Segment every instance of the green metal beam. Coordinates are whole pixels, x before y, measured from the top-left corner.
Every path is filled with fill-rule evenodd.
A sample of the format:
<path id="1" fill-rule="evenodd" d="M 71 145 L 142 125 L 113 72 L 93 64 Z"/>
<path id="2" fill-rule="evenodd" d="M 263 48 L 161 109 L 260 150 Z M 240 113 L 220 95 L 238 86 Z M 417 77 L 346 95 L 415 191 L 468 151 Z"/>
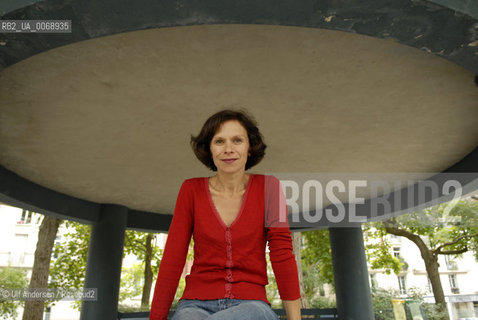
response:
<path id="1" fill-rule="evenodd" d="M 18 9 L 20 9 L 33 4 L 40 1 L 41 0 L 2 0 L 0 3 L 0 16 Z"/>
<path id="2" fill-rule="evenodd" d="M 473 18 L 478 19 L 478 1 L 474 0 L 429 0 L 429 1 L 440 5 L 451 9 L 469 16 Z"/>

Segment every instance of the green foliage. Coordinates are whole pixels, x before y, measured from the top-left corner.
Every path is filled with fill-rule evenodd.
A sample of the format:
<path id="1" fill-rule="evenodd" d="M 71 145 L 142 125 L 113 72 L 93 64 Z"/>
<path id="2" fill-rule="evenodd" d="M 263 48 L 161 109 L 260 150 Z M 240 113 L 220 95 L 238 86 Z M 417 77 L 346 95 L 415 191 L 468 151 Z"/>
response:
<path id="1" fill-rule="evenodd" d="M 439 306 L 433 303 L 422 303 L 421 306 L 424 310 L 427 318 L 429 320 L 440 320 L 445 319 L 448 317 L 448 313 L 446 309 L 441 311 L 440 306 Z"/>
<path id="2" fill-rule="evenodd" d="M 325 290 L 324 285 L 326 284 L 318 271 L 317 264 L 311 265 L 307 265 L 304 258 L 302 262 L 303 278 L 303 284 L 304 294 L 307 298 L 310 308 L 335 308 L 335 301 L 325 296 Z"/>
<path id="3" fill-rule="evenodd" d="M 266 284 L 266 292 L 268 301 L 271 303 L 272 308 L 282 308 L 282 304 L 280 298 L 276 281 L 271 264 L 269 255 L 266 255 L 267 266 L 268 284 L 267 286 Z"/>
<path id="4" fill-rule="evenodd" d="M 392 255 L 392 248 L 390 243 L 385 236 L 386 236 L 386 232 L 379 223 L 369 223 L 364 226 L 364 236 L 367 240 L 365 246 L 367 259 L 372 269 L 383 269 L 386 274 L 390 274 L 392 272 L 399 274 L 402 266 L 404 265 L 401 260 Z"/>
<path id="5" fill-rule="evenodd" d="M 125 234 L 125 239 L 124 250 L 123 255 L 132 254 L 136 256 L 140 261 L 145 261 L 146 257 L 146 243 L 148 235 L 154 237 L 154 235 L 150 233 L 147 233 L 130 230 L 127 230 Z M 154 277 L 156 276 L 159 270 L 159 265 L 163 254 L 163 250 L 153 244 L 152 246 L 151 267 Z"/>
<path id="6" fill-rule="evenodd" d="M 464 252 L 470 250 L 474 252 L 476 258 L 478 258 L 478 201 L 466 199 L 457 200 L 431 207 L 420 211 L 414 212 L 396 217 L 386 222 L 388 225 L 392 224 L 393 228 L 403 230 L 423 238 L 427 243 L 428 249 L 435 252 L 435 254 L 453 254 L 455 257 L 460 256 L 460 252 Z M 391 251 L 391 245 L 385 236 L 388 234 L 382 221 L 381 222 L 368 223 L 364 225 L 365 235 L 368 241 L 366 247 L 368 260 L 373 269 L 384 269 L 388 275 L 391 271 L 398 274 L 405 263 L 394 257 Z"/>
<path id="7" fill-rule="evenodd" d="M 313 297 L 308 300 L 310 308 L 316 308 L 325 309 L 336 308 L 336 301 L 332 299 L 325 297 L 320 296 L 316 297 Z"/>
<path id="8" fill-rule="evenodd" d="M 21 269 L 8 267 L 0 269 L 0 288 L 26 288 L 28 285 L 28 280 L 26 275 L 26 271 Z M 16 309 L 21 306 L 25 303 L 22 301 L 8 300 L 4 300 L 0 299 L 0 317 L 4 319 L 14 319 L 17 317 L 17 313 Z"/>
<path id="9" fill-rule="evenodd" d="M 394 227 L 405 230 L 420 236 L 426 237 L 428 246 L 430 250 L 437 250 L 435 254 L 446 254 L 456 252 L 453 256 L 460 256 L 460 252 L 473 251 L 476 259 L 478 259 L 478 201 L 470 199 L 461 199 L 438 205 L 419 211 L 397 217 L 392 220 Z"/>
<path id="10" fill-rule="evenodd" d="M 408 299 L 415 301 L 419 303 L 421 308 L 425 311 L 426 316 L 428 320 L 441 320 L 445 318 L 448 314 L 446 310 L 441 310 L 439 306 L 433 303 L 425 303 L 423 297 L 426 293 L 417 288 L 412 287 L 408 291 Z"/>
<path id="11" fill-rule="evenodd" d="M 403 299 L 396 290 L 386 290 L 379 288 L 372 290 L 372 301 L 376 320 L 395 320 L 392 302 L 393 299 Z M 446 314 L 446 312 L 440 311 L 439 307 L 435 304 L 429 303 L 425 303 L 423 297 L 425 293 L 416 288 L 410 288 L 406 304 L 409 302 L 417 302 L 422 310 L 423 309 L 428 320 L 441 320 Z"/>
<path id="12" fill-rule="evenodd" d="M 472 250 L 478 261 L 478 201 L 469 199 L 460 199 L 455 201 L 438 205 L 421 211 L 403 215 L 393 219 L 396 227 L 413 233 L 427 239 L 430 250 L 436 250 L 436 254 L 453 254 L 458 257 L 460 251 Z M 324 283 L 333 284 L 333 271 L 328 230 L 302 232 L 304 243 L 302 251 L 304 280 L 304 289 L 309 299 L 310 306 L 314 304 L 313 300 L 317 293 L 316 292 Z M 382 222 L 364 224 L 364 233 L 366 240 L 366 247 L 367 259 L 373 269 L 383 269 L 385 273 L 389 274 L 393 272 L 399 274 L 402 268 L 407 267 L 406 262 L 393 256 L 390 243 L 384 226 Z M 433 316 L 438 313 L 434 305 L 424 305 L 425 309 Z M 377 303 L 381 296 L 376 296 Z M 382 314 L 382 318 L 386 319 L 386 315 Z M 388 305 L 391 309 L 391 300 Z"/>
<path id="13" fill-rule="evenodd" d="M 65 221 L 65 226 L 71 231 L 64 235 L 65 239 L 60 244 L 56 244 L 53 250 L 53 258 L 50 267 L 51 282 L 49 287 L 58 288 L 83 288 L 85 277 L 87 256 L 91 230 L 91 226 L 69 221 Z M 122 270 L 122 280 L 120 290 L 120 303 L 124 300 L 142 294 L 142 288 L 138 288 L 138 283 L 144 284 L 144 264 L 136 265 L 133 268 Z M 146 247 L 145 245 L 148 234 L 127 230 L 125 237 L 125 246 L 124 255 L 129 254 L 134 254 L 139 260 L 144 261 L 146 257 Z M 158 271 L 159 265 L 162 255 L 162 251 L 157 247 L 153 243 L 151 264 L 153 275 L 153 281 Z M 78 309 L 81 305 L 81 302 L 77 301 L 72 304 Z"/>
<path id="14" fill-rule="evenodd" d="M 142 311 L 135 307 L 127 304 L 126 301 L 131 298 L 139 296 L 142 294 L 142 287 L 144 280 L 144 263 L 139 263 L 127 268 L 123 267 L 121 272 L 121 276 L 119 300 L 120 302 L 119 307 L 120 311 Z"/>
<path id="15" fill-rule="evenodd" d="M 388 291 L 380 288 L 372 289 L 372 302 L 374 310 L 375 318 L 377 320 L 395 320 L 394 316 L 393 311 L 392 299 L 399 296 L 398 292 L 393 290 Z"/>
<path id="16" fill-rule="evenodd" d="M 318 279 L 320 279 L 320 283 L 334 284 L 334 280 L 331 251 L 329 233 L 325 228 L 324 230 L 319 230 L 302 232 L 304 246 L 303 246 L 301 254 L 303 258 L 303 269 L 306 270 L 304 280 L 304 284 L 307 283 L 306 277 L 318 275 Z"/>
<path id="17" fill-rule="evenodd" d="M 370 240 L 367 248 L 369 258 L 373 268 L 381 268 L 397 271 L 394 265 L 398 261 L 393 261 L 389 243 L 384 235 L 388 232 L 393 234 L 405 237 L 414 242 L 421 250 L 426 265 L 437 268 L 437 255 L 444 254 L 457 257 L 463 253 L 471 250 L 477 259 L 478 237 L 478 201 L 470 199 L 458 199 L 422 210 L 399 216 L 383 222 L 371 223 L 366 225 L 366 234 Z M 429 315 L 429 319 L 449 319 L 446 310 L 440 310 L 445 303 L 442 295 L 438 294 L 434 297 L 438 305 L 424 304 L 423 307 Z M 440 278 L 429 275 L 433 286 L 441 287 Z"/>
<path id="18" fill-rule="evenodd" d="M 62 222 L 69 232 L 63 235 L 64 238 L 61 244 L 55 243 L 52 253 L 52 259 L 50 263 L 50 279 L 49 288 L 82 289 L 84 285 L 87 255 L 91 230 L 91 226 L 67 220 Z M 81 301 L 72 301 L 71 306 L 76 309 L 80 309 L 81 305 Z M 51 305 L 56 304 L 52 301 Z"/>
<path id="19" fill-rule="evenodd" d="M 84 287 L 84 281 L 86 269 L 86 262 L 90 236 L 91 226 L 69 221 L 65 221 L 65 226 L 71 231 L 64 235 L 65 239 L 61 244 L 56 244 L 53 249 L 53 255 L 50 267 L 50 273 L 51 281 L 48 287 L 59 288 L 73 288 L 80 289 Z"/>
<path id="20" fill-rule="evenodd" d="M 329 230 L 325 229 L 323 230 L 307 231 L 301 233 L 303 240 L 303 246 L 301 251 L 302 259 L 303 287 L 305 295 L 311 308 L 331 308 L 335 307 L 335 301 L 325 296 L 325 290 L 324 286 L 329 283 L 333 288 L 334 278 L 330 243 Z"/>
<path id="21" fill-rule="evenodd" d="M 376 320 L 395 320 L 392 302 L 393 299 L 403 299 L 397 291 L 393 290 L 386 290 L 380 288 L 372 290 L 372 301 Z M 425 303 L 423 297 L 427 294 L 414 287 L 409 289 L 408 299 L 404 299 L 408 302 L 417 302 L 422 310 L 423 309 L 428 320 L 441 320 L 447 313 L 440 310 L 438 305 L 431 303 Z"/>
<path id="22" fill-rule="evenodd" d="M 313 261 L 306 259 L 303 254 L 302 264 L 303 276 L 303 285 L 304 293 L 308 300 L 310 308 L 335 308 L 335 301 L 325 297 L 324 284 L 327 283 L 323 281 L 319 272 L 318 264 L 317 262 L 312 265 L 308 265 L 306 261 Z M 267 297 L 273 308 L 282 308 L 282 302 L 279 295 L 277 284 L 270 261 L 269 256 L 267 256 L 268 280 L 268 284 L 266 288 Z"/>
<path id="23" fill-rule="evenodd" d="M 121 279 L 120 286 L 121 288 L 119 301 L 123 301 L 129 298 L 141 295 L 142 290 L 144 263 L 138 263 L 140 264 L 135 264 L 131 267 L 127 268 L 122 268 L 121 275 Z"/>

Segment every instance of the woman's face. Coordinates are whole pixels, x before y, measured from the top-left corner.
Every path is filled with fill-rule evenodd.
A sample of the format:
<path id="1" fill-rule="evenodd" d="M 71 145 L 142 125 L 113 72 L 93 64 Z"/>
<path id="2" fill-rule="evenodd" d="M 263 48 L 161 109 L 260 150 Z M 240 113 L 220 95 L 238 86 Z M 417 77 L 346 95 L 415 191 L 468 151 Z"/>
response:
<path id="1" fill-rule="evenodd" d="M 210 144 L 210 149 L 215 166 L 216 165 L 218 172 L 231 173 L 240 171 L 244 171 L 248 156 L 249 150 L 249 144 L 248 135 L 246 130 L 238 120 L 230 120 L 222 123 L 221 125 L 213 137 Z"/>

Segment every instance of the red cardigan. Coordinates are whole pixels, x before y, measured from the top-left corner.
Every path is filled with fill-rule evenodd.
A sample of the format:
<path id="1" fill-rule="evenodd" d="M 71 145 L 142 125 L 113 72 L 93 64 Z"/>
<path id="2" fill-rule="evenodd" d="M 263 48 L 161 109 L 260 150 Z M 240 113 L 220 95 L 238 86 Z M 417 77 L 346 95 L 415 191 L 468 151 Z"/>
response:
<path id="1" fill-rule="evenodd" d="M 251 175 L 248 182 L 239 214 L 231 225 L 227 227 L 217 212 L 210 193 L 207 178 L 195 178 L 184 181 L 179 192 L 174 213 L 155 288 L 150 316 L 151 320 L 166 319 L 184 266 L 191 236 L 194 238 L 194 262 L 190 273 L 186 278 L 186 286 L 181 299 L 196 299 L 205 300 L 227 298 L 263 300 L 268 303 L 265 286 L 268 282 L 265 252 L 266 241 L 268 242 L 271 262 L 277 282 L 280 297 L 284 300 L 294 300 L 300 298 L 300 293 L 296 262 L 292 250 L 292 242 L 289 229 L 287 224 L 278 224 L 280 207 L 286 213 L 284 197 L 278 180 L 271 176 Z"/>

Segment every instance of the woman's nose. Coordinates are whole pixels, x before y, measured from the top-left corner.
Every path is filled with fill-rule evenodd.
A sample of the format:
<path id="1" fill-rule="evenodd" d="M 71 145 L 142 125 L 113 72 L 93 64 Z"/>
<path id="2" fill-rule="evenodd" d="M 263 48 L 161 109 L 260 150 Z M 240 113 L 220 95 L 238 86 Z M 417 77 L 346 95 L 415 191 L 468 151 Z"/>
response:
<path id="1" fill-rule="evenodd" d="M 232 143 L 230 142 L 226 142 L 225 145 L 225 151 L 227 152 L 231 152 L 232 150 Z"/>

